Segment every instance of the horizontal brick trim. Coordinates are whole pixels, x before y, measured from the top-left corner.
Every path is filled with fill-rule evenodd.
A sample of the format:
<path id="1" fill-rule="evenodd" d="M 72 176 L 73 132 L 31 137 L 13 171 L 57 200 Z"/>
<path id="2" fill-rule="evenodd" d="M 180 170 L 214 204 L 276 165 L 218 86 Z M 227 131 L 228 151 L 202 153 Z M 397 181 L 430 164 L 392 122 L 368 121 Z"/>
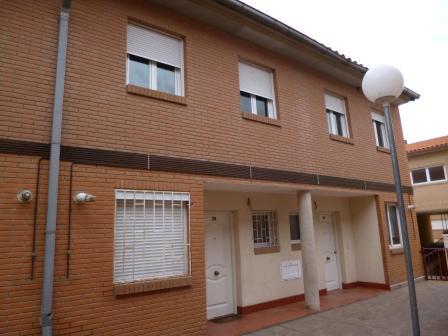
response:
<path id="1" fill-rule="evenodd" d="M 346 283 L 342 283 L 342 288 L 345 289 L 352 289 L 357 287 L 372 288 L 377 289 L 390 290 L 390 286 L 387 284 L 378 283 L 368 282 L 356 281 L 358 282 Z"/>
<path id="2" fill-rule="evenodd" d="M 240 306 L 237 307 L 237 314 L 247 314 L 263 310 L 277 307 L 293 303 L 300 302 L 305 300 L 304 294 L 296 295 L 265 302 L 257 304 L 242 307 Z M 322 296 L 327 295 L 327 289 L 319 289 L 319 295 Z"/>
<path id="3" fill-rule="evenodd" d="M 127 92 L 130 93 L 142 96 L 144 96 L 156 99 L 174 103 L 184 105 L 186 105 L 186 99 L 184 96 L 180 96 L 167 93 L 155 90 L 153 90 L 129 84 L 126 87 Z"/>
<path id="4" fill-rule="evenodd" d="M 346 143 L 352 145 L 354 145 L 354 142 L 352 138 L 350 138 L 333 134 L 329 134 L 330 139 L 341 142 Z"/>
<path id="5" fill-rule="evenodd" d="M 181 158 L 160 156 L 158 155 L 150 155 L 149 164 L 149 169 L 151 170 L 169 172 L 195 174 L 226 177 L 241 178 L 250 178 L 250 167 L 241 165 L 223 163 L 207 161 L 187 159 Z"/>
<path id="6" fill-rule="evenodd" d="M 280 246 L 273 246 L 271 247 L 255 247 L 254 249 L 254 253 L 255 255 L 262 254 L 276 253 L 280 252 Z"/>
<path id="7" fill-rule="evenodd" d="M 254 121 L 271 125 L 279 127 L 281 127 L 281 124 L 279 120 L 263 116 L 256 115 L 252 113 L 244 112 L 242 112 L 242 115 L 243 119 L 251 120 Z"/>
<path id="8" fill-rule="evenodd" d="M 377 146 L 376 149 L 377 147 L 377 151 L 389 154 L 391 153 L 390 149 L 388 148 Z"/>
<path id="9" fill-rule="evenodd" d="M 389 250 L 391 255 L 403 255 L 404 253 L 404 252 L 403 248 L 390 248 Z"/>
<path id="10" fill-rule="evenodd" d="M 394 184 L 361 180 L 299 172 L 289 171 L 210 161 L 181 158 L 139 153 L 70 146 L 61 146 L 61 160 L 90 165 L 96 165 L 177 173 L 248 179 L 315 185 L 364 190 L 395 192 Z M 37 156 L 46 158 L 50 157 L 50 144 L 9 139 L 0 139 L 0 153 Z M 409 186 L 402 186 L 403 193 L 413 194 L 413 188 Z"/>
<path id="11" fill-rule="evenodd" d="M 156 291 L 165 289 L 182 287 L 191 286 L 192 282 L 191 276 L 185 276 L 181 277 L 175 277 L 163 279 L 149 280 L 129 283 L 119 284 L 114 284 L 113 293 L 117 296 L 122 295 L 126 295 L 145 292 Z"/>
<path id="12" fill-rule="evenodd" d="M 116 151 L 88 148 L 84 148 L 68 146 L 61 146 L 61 160 L 74 162 L 82 164 L 100 165 L 138 169 L 148 169 L 148 155 L 136 153 Z"/>
<path id="13" fill-rule="evenodd" d="M 259 180 L 263 180 L 294 183 L 306 184 L 310 184 L 314 185 L 318 184 L 317 175 L 305 173 L 288 171 L 279 170 L 266 168 L 252 167 L 251 170 L 251 178 Z"/>

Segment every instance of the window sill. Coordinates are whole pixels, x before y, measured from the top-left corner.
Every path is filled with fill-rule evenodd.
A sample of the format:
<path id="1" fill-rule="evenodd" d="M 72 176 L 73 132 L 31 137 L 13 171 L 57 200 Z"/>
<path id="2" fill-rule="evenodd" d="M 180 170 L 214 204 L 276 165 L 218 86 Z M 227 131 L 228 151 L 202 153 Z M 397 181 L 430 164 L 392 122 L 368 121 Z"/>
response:
<path id="1" fill-rule="evenodd" d="M 354 142 L 352 138 L 348 138 L 346 137 L 333 134 L 329 134 L 330 139 L 341 142 L 349 144 L 354 145 Z"/>
<path id="2" fill-rule="evenodd" d="M 176 288 L 183 287 L 191 286 L 192 282 L 191 276 L 183 276 L 179 277 L 173 277 L 161 279 L 147 280 L 142 281 L 119 284 L 114 284 L 113 292 L 115 296 L 126 295 L 138 293 L 156 291 L 164 289 Z"/>
<path id="3" fill-rule="evenodd" d="M 129 84 L 126 87 L 127 92 L 129 93 L 138 95 L 153 98 L 160 100 L 174 103 L 182 105 L 187 105 L 186 102 L 186 97 L 182 96 L 179 96 L 167 93 L 149 89 Z"/>
<path id="4" fill-rule="evenodd" d="M 242 115 L 243 119 L 250 120 L 258 122 L 275 126 L 280 127 L 281 127 L 280 121 L 276 119 L 273 119 L 268 117 L 260 116 L 250 113 L 246 112 L 242 112 Z"/>
<path id="5" fill-rule="evenodd" d="M 300 251 L 301 249 L 301 243 L 299 242 L 295 243 L 291 243 L 291 251 Z"/>
<path id="6" fill-rule="evenodd" d="M 270 247 L 255 247 L 254 249 L 254 253 L 255 255 L 262 254 L 276 253 L 280 252 L 280 246 L 272 246 Z"/>
<path id="7" fill-rule="evenodd" d="M 404 251 L 402 247 L 398 247 L 400 248 L 390 248 L 390 251 L 391 255 L 397 255 L 404 254 Z"/>
<path id="8" fill-rule="evenodd" d="M 381 152 L 389 154 L 391 153 L 390 149 L 388 148 L 377 146 L 376 148 L 378 152 Z"/>

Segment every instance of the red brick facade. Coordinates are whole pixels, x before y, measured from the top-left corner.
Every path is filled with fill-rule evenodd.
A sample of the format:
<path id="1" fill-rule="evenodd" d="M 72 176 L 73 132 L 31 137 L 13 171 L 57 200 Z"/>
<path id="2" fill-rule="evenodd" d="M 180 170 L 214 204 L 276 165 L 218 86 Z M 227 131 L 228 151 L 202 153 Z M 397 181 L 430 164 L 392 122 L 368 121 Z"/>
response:
<path id="1" fill-rule="evenodd" d="M 145 1 L 73 0 L 70 15 L 63 118 L 62 141 L 63 145 L 156 154 L 247 165 L 387 183 L 392 183 L 390 155 L 376 149 L 370 114 L 372 106 L 357 89 L 233 36 Z M 73 205 L 69 278 L 67 270 L 70 162 L 62 162 L 60 174 L 54 295 L 54 335 L 206 335 L 205 277 L 204 268 L 203 176 L 152 172 L 141 170 L 77 164 L 73 166 L 73 191 L 86 191 L 97 196 L 97 201 L 86 206 Z M 116 188 L 187 191 L 191 193 L 191 285 L 173 289 L 115 297 L 113 290 L 113 264 L 114 192 Z M 50 143 L 58 26 L 59 0 L 5 2 L 0 3 L 0 138 Z M 31 280 L 32 233 L 39 157 L 0 153 L 0 333 L 6 335 L 39 335 L 39 313 L 41 296 L 48 169 L 48 160 L 42 160 L 37 217 L 35 278 Z M 131 19 L 185 36 L 185 99 L 176 99 L 126 87 L 126 28 Z M 274 69 L 278 120 L 273 125 L 243 118 L 239 98 L 238 61 L 242 58 Z M 323 95 L 327 90 L 347 97 L 351 134 L 350 144 L 329 138 Z M 383 202 L 393 200 L 393 193 L 380 193 L 377 198 L 384 246 L 383 254 L 387 283 L 392 284 L 405 280 L 403 256 L 389 254 Z M 416 217 L 407 213 L 416 276 L 422 275 Z M 397 143 L 404 186 L 410 184 L 403 140 Z M 25 188 L 33 190 L 35 198 L 31 203 L 17 203 L 16 192 Z M 398 139 L 403 139 L 398 109 L 393 107 L 393 117 Z"/>

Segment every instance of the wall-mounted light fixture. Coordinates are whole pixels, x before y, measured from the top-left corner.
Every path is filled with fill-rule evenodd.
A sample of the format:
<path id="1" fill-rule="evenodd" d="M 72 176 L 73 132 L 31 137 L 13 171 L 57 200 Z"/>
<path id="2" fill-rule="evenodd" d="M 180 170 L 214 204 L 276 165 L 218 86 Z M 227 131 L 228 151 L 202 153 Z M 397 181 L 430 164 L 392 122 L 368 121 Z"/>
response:
<path id="1" fill-rule="evenodd" d="M 25 189 L 20 191 L 17 194 L 17 199 L 19 202 L 26 203 L 30 202 L 33 198 L 33 195 L 31 190 Z"/>
<path id="2" fill-rule="evenodd" d="M 83 192 L 77 192 L 73 197 L 73 201 L 76 203 L 80 203 L 93 202 L 96 200 L 96 196 Z"/>
<path id="3" fill-rule="evenodd" d="M 414 204 L 410 204 L 410 206 L 409 204 L 407 208 L 410 210 L 412 210 L 416 209 L 416 205 Z"/>

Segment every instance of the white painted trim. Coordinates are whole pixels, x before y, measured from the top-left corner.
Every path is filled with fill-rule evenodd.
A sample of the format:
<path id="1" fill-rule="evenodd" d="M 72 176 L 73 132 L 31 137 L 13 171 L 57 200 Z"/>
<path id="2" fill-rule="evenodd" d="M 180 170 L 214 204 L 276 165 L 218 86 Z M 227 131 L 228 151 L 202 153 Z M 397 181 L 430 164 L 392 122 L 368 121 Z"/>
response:
<path id="1" fill-rule="evenodd" d="M 439 184 L 448 182 L 447 169 L 447 167 L 442 162 L 442 164 L 427 166 L 426 167 L 414 168 L 410 170 L 410 175 L 413 187 L 414 186 L 422 186 L 426 185 Z M 444 171 L 445 179 L 442 180 L 430 181 L 429 170 L 429 168 L 439 167 L 442 166 Z M 417 170 L 421 170 L 425 168 L 425 172 L 427 180 L 428 181 L 424 182 L 415 183 L 413 179 L 412 172 L 412 171 Z"/>

